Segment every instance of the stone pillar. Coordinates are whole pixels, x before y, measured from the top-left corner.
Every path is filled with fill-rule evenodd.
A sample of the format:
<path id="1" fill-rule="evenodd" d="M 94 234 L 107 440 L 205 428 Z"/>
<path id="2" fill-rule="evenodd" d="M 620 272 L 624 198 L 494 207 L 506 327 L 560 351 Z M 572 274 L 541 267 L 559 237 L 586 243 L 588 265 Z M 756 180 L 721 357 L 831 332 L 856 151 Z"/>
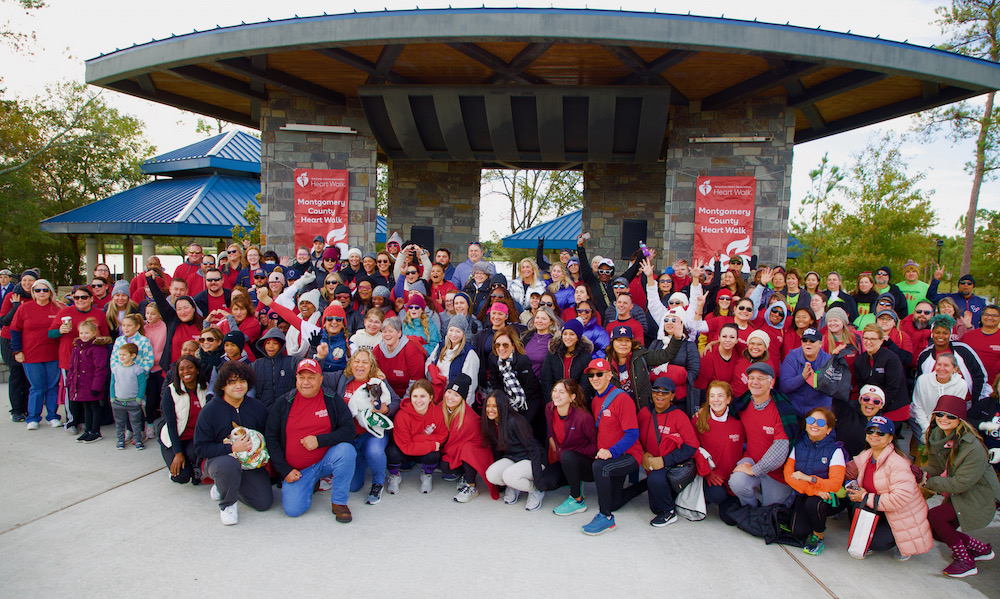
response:
<path id="1" fill-rule="evenodd" d="M 98 262 L 98 240 L 93 237 L 85 237 L 85 244 L 86 268 L 85 273 L 86 277 L 91 277 Z"/>
<path id="2" fill-rule="evenodd" d="M 149 258 L 156 254 L 156 248 L 155 239 L 148 237 L 143 237 L 141 240 L 141 245 L 142 265 L 145 269 L 145 265 Z"/>
<path id="3" fill-rule="evenodd" d="M 404 240 L 408 239 L 413 225 L 434 227 L 435 246 L 449 248 L 452 253 L 452 264 L 458 264 L 465 260 L 468 241 L 479 240 L 480 188 L 482 165 L 477 162 L 393 161 L 389 164 L 387 238 L 394 231 L 399 231 Z M 428 248 L 433 254 L 434 248 Z"/>
<path id="4" fill-rule="evenodd" d="M 344 169 L 349 170 L 349 244 L 372 252 L 375 246 L 376 208 L 375 204 L 377 144 L 370 130 L 362 108 L 356 99 L 349 99 L 347 107 L 339 107 L 278 91 L 271 91 L 261 110 L 261 184 L 262 188 L 261 209 L 262 244 L 280 255 L 295 256 L 294 233 L 293 172 L 295 168 Z M 346 126 L 353 128 L 358 134 L 281 131 L 281 127 L 289 123 Z"/>
<path id="5" fill-rule="evenodd" d="M 663 163 L 647 164 L 601 164 L 589 163 L 584 166 L 584 178 L 582 230 L 591 232 L 593 237 L 587 243 L 588 256 L 602 255 L 616 261 L 616 271 L 622 271 L 626 263 L 620 259 L 622 247 L 623 220 L 647 220 L 647 246 L 662 256 L 665 221 L 665 210 L 664 206 L 666 173 Z"/>
<path id="6" fill-rule="evenodd" d="M 782 97 L 755 99 L 747 103 L 717 111 L 700 111 L 700 102 L 692 102 L 689 107 L 673 107 L 668 142 L 666 192 L 667 218 L 665 240 L 667 264 L 678 258 L 691 259 L 693 249 L 696 181 L 698 176 L 754 176 L 757 180 L 753 245 L 752 252 L 758 255 L 760 262 L 767 265 L 784 264 L 786 260 L 795 117 L 794 110 L 786 107 Z M 701 136 L 772 136 L 769 142 L 690 143 L 688 138 Z"/>

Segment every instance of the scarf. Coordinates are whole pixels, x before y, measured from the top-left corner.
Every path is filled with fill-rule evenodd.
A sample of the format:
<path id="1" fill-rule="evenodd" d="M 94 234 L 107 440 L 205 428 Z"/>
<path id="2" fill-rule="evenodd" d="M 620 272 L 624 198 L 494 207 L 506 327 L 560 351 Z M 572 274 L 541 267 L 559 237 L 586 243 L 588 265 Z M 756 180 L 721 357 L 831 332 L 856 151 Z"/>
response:
<path id="1" fill-rule="evenodd" d="M 504 360 L 498 358 L 498 364 L 502 380 L 505 390 L 510 397 L 512 407 L 519 412 L 524 412 L 527 408 L 526 397 L 522 387 L 515 374 L 513 368 L 513 357 Z"/>

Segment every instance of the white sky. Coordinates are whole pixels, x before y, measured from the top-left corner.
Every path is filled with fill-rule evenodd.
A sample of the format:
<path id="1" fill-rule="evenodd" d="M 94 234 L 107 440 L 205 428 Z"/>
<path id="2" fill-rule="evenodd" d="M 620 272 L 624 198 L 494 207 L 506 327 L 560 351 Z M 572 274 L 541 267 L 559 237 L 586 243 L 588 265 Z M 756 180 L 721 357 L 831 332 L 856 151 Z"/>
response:
<path id="1" fill-rule="evenodd" d="M 0 22 L 10 19 L 15 28 L 38 33 L 33 55 L 15 54 L 0 47 L 0 83 L 10 96 L 28 97 L 40 93 L 47 84 L 63 80 L 84 80 L 84 60 L 121 48 L 191 31 L 249 22 L 335 12 L 414 8 L 415 2 L 384 1 L 378 4 L 349 0 L 336 3 L 308 0 L 280 3 L 258 0 L 235 2 L 182 0 L 154 3 L 129 0 L 48 0 L 49 6 L 25 18 L 9 0 L 0 0 Z M 841 0 L 834 5 L 788 0 L 704 0 L 700 2 L 652 2 L 640 0 L 568 2 L 529 2 L 518 0 L 515 5 L 522 7 L 600 8 L 685 13 L 765 21 L 826 29 L 926 45 L 942 42 L 940 31 L 934 24 L 934 8 L 947 0 Z M 903 145 L 913 171 L 923 170 L 928 175 L 922 187 L 934 191 L 933 201 L 940 223 L 936 230 L 943 235 L 955 233 L 954 224 L 967 209 L 972 177 L 962 169 L 971 158 L 973 143 L 955 147 L 943 139 L 930 144 L 914 140 Z M 881 128 L 905 132 L 910 126 L 909 117 L 901 119 L 799 145 L 795 149 L 792 183 L 793 217 L 809 186 L 808 171 L 815 167 L 825 152 L 833 163 L 845 166 Z M 103 94 L 111 104 L 144 120 L 149 140 L 162 152 L 186 145 L 200 138 L 193 130 L 198 116 L 107 90 Z M 979 207 L 1000 209 L 999 184 L 990 182 L 982 187 Z M 482 218 L 482 238 L 489 238 L 491 222 L 502 237 L 507 219 L 498 214 L 495 218 Z M 482 2 L 462 4 L 452 0 L 427 0 L 419 2 L 420 8 L 479 6 Z M 487 6 L 510 7 L 514 2 L 487 2 Z"/>

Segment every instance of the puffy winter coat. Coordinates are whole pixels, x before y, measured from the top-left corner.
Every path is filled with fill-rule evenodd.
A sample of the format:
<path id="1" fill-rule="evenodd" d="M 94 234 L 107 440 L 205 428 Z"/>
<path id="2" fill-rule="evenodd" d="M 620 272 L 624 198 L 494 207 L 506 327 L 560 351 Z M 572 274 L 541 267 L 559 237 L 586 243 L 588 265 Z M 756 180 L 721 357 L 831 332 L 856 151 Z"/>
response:
<path id="1" fill-rule="evenodd" d="M 896 543 L 902 555 L 912 555 L 926 553 L 933 547 L 933 540 L 930 526 L 927 520 L 928 506 L 918 487 L 908 460 L 888 447 L 876 460 L 876 469 L 873 475 L 873 481 L 879 499 L 877 509 L 888 521 Z M 872 450 L 867 448 L 853 460 L 858 469 L 858 481 L 863 480 L 866 469 L 870 466 Z M 865 502 L 866 507 L 875 509 L 874 498 L 870 493 Z"/>
<path id="2" fill-rule="evenodd" d="M 74 341 L 74 346 L 71 356 L 70 367 L 66 372 L 66 386 L 68 398 L 73 401 L 93 401 L 105 399 L 104 387 L 109 375 L 109 360 L 107 346 L 110 341 L 110 337 L 99 337 L 91 341 L 83 342 L 78 339 Z"/>

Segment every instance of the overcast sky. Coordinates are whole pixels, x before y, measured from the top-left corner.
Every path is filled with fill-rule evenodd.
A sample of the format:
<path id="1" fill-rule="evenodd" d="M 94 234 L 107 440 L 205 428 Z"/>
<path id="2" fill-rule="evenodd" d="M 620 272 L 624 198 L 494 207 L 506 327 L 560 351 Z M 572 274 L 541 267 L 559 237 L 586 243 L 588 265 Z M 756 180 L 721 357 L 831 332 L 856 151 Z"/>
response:
<path id="1" fill-rule="evenodd" d="M 180 0 L 154 3 L 131 0 L 48 0 L 49 6 L 26 17 L 14 9 L 12 0 L 0 1 L 0 21 L 10 19 L 15 28 L 38 33 L 33 55 L 13 54 L 6 48 L 0 49 L 2 87 L 12 96 L 31 96 L 42 92 L 47 84 L 64 80 L 84 80 L 84 60 L 121 48 L 178 34 L 247 22 L 322 14 L 324 10 L 342 12 L 388 9 L 412 9 L 416 3 L 387 1 L 378 4 L 348 0 L 335 3 L 307 0 L 283 3 L 258 0 L 235 2 Z M 684 13 L 774 22 L 846 32 L 925 45 L 943 42 L 938 26 L 932 24 L 935 8 L 944 1 L 909 0 L 841 0 L 834 4 L 779 0 L 703 0 L 699 2 L 653 2 L 634 0 L 607 2 L 528 2 L 517 0 L 517 7 L 584 7 Z M 955 147 L 943 140 L 931 144 L 915 140 L 903 146 L 913 172 L 924 170 L 927 176 L 922 188 L 934 191 L 933 201 L 940 223 L 936 230 L 943 234 L 955 233 L 954 224 L 967 208 L 972 177 L 964 172 L 964 164 L 972 158 L 973 143 Z M 806 194 L 809 184 L 808 173 L 827 152 L 832 163 L 846 165 L 880 129 L 908 130 L 910 118 L 904 118 L 796 146 L 792 180 L 793 216 L 799 199 Z M 103 94 L 109 103 L 144 120 L 149 140 L 161 153 L 197 141 L 195 115 L 107 90 Z M 979 207 L 1000 209 L 999 184 L 983 185 Z M 452 0 L 418 2 L 421 8 L 481 6 L 481 1 L 465 5 Z M 489 222 L 506 223 L 506 218 L 483 219 L 482 238 L 489 238 Z M 486 6 L 509 7 L 515 2 L 486 2 Z"/>

